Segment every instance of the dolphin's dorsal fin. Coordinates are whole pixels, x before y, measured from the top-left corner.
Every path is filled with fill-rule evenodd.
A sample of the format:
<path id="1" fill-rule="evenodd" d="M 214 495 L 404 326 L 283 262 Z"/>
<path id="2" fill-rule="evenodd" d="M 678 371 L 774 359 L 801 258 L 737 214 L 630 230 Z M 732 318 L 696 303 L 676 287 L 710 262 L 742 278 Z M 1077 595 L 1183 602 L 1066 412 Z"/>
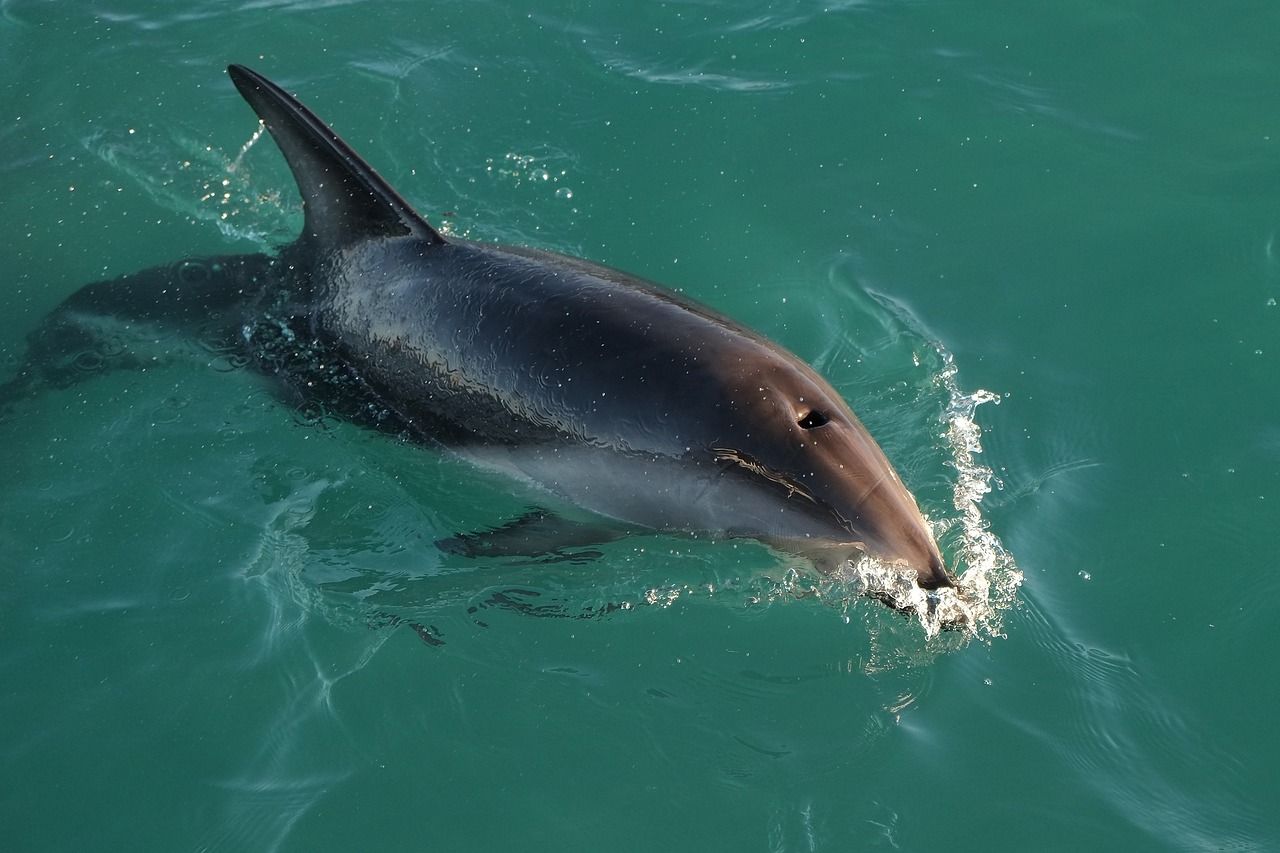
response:
<path id="1" fill-rule="evenodd" d="M 413 235 L 436 245 L 447 241 L 335 133 L 308 108 L 271 81 L 248 68 L 232 64 L 227 70 L 235 85 L 263 121 L 284 156 L 296 180 L 303 199 L 305 219 L 303 238 L 330 247 L 342 247 L 364 239 Z"/>

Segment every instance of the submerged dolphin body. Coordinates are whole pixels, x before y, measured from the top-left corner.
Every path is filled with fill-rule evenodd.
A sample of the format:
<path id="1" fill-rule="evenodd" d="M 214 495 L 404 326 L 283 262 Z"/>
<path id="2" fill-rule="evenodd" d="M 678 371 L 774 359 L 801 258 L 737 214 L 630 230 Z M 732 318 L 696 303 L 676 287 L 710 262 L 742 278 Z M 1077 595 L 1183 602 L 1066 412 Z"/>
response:
<path id="1" fill-rule="evenodd" d="M 0 392 L 10 397 L 40 383 L 71 381 L 76 344 L 103 339 L 104 322 L 179 324 L 235 351 L 303 401 L 316 401 L 357 422 L 446 447 L 488 468 L 506 472 L 608 519 L 615 530 L 634 528 L 755 538 L 829 568 L 863 553 L 914 569 L 923 589 L 952 585 L 928 524 L 881 450 L 836 391 L 796 356 L 708 307 L 645 280 L 583 260 L 532 249 L 493 246 L 442 236 L 314 114 L 273 82 L 241 65 L 228 68 L 235 85 L 265 123 L 297 180 L 306 213 L 302 235 L 273 258 L 261 254 L 190 260 L 85 287 L 59 306 L 35 334 L 24 370 Z M 529 534 L 546 519 L 530 517 L 494 532 L 490 544 L 514 548 L 501 534 Z M 473 537 L 459 536 L 442 547 L 470 553 Z"/>

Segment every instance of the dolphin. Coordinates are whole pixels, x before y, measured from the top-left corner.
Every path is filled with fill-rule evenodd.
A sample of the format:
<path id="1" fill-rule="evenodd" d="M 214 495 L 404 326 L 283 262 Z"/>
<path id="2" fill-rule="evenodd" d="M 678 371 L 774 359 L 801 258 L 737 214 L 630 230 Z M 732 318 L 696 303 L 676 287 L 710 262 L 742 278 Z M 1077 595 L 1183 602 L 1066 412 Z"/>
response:
<path id="1" fill-rule="evenodd" d="M 142 366 L 156 358 L 119 345 L 120 327 L 180 327 L 269 377 L 293 402 L 314 403 L 359 424 L 450 450 L 482 467 L 506 473 L 587 512 L 588 522 L 536 512 L 482 534 L 458 535 L 437 544 L 459 554 L 518 554 L 602 541 L 642 530 L 755 539 L 829 571 L 864 554 L 914 573 L 921 588 L 954 586 L 922 511 L 878 445 L 833 387 L 793 353 L 704 304 L 665 287 L 596 263 L 538 249 L 484 244 L 441 234 L 305 105 L 264 76 L 241 65 L 230 65 L 229 76 L 275 140 L 296 180 L 305 213 L 301 235 L 276 253 L 194 258 L 84 287 L 55 309 L 33 336 L 18 377 L 0 387 L 0 398 L 12 399 L 41 385 L 69 384 L 100 366 Z"/>

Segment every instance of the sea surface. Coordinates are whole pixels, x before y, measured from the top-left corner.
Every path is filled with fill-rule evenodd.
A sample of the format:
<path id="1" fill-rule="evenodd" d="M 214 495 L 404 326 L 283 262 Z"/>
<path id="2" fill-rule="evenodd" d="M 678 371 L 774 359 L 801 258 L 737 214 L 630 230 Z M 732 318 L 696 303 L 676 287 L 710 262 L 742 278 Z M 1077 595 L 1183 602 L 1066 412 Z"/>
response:
<path id="1" fill-rule="evenodd" d="M 0 0 L 0 382 L 19 368 L 28 332 L 80 285 L 195 255 L 274 250 L 297 235 L 302 213 L 289 171 L 224 72 L 228 62 L 246 63 L 297 93 L 429 219 L 454 234 L 575 254 L 662 282 L 735 316 L 809 360 L 845 395 L 913 489 L 976 606 L 969 629 L 954 632 L 896 613 L 759 545 L 636 535 L 578 561 L 534 566 L 449 557 L 433 541 L 518 518 L 535 499 L 501 478 L 311 410 L 293 410 L 233 359 L 177 338 L 147 370 L 104 371 L 11 405 L 0 420 L 0 842 L 6 850 L 1084 851 L 1280 851 L 1280 671 L 1272 650 L 1280 624 L 1280 4 L 1266 2 L 929 0 L 598 2 L 323 0 Z"/>

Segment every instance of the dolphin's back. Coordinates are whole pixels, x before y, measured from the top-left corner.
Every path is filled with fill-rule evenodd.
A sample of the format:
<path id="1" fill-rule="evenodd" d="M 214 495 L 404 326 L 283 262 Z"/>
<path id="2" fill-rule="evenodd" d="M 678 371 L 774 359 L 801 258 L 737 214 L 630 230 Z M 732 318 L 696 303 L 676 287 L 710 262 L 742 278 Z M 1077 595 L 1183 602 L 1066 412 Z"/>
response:
<path id="1" fill-rule="evenodd" d="M 426 422 L 452 421 L 466 441 L 522 444 L 542 440 L 574 440 L 639 452 L 684 455 L 698 432 L 729 416 L 725 395 L 735 391 L 723 381 L 724 365 L 792 367 L 800 362 L 711 310 L 697 310 L 664 288 L 603 268 L 590 268 L 569 259 L 460 242 L 428 246 L 409 240 L 371 243 L 345 254 L 344 263 L 319 289 L 316 329 L 377 388 L 401 401 L 401 415 Z"/>

